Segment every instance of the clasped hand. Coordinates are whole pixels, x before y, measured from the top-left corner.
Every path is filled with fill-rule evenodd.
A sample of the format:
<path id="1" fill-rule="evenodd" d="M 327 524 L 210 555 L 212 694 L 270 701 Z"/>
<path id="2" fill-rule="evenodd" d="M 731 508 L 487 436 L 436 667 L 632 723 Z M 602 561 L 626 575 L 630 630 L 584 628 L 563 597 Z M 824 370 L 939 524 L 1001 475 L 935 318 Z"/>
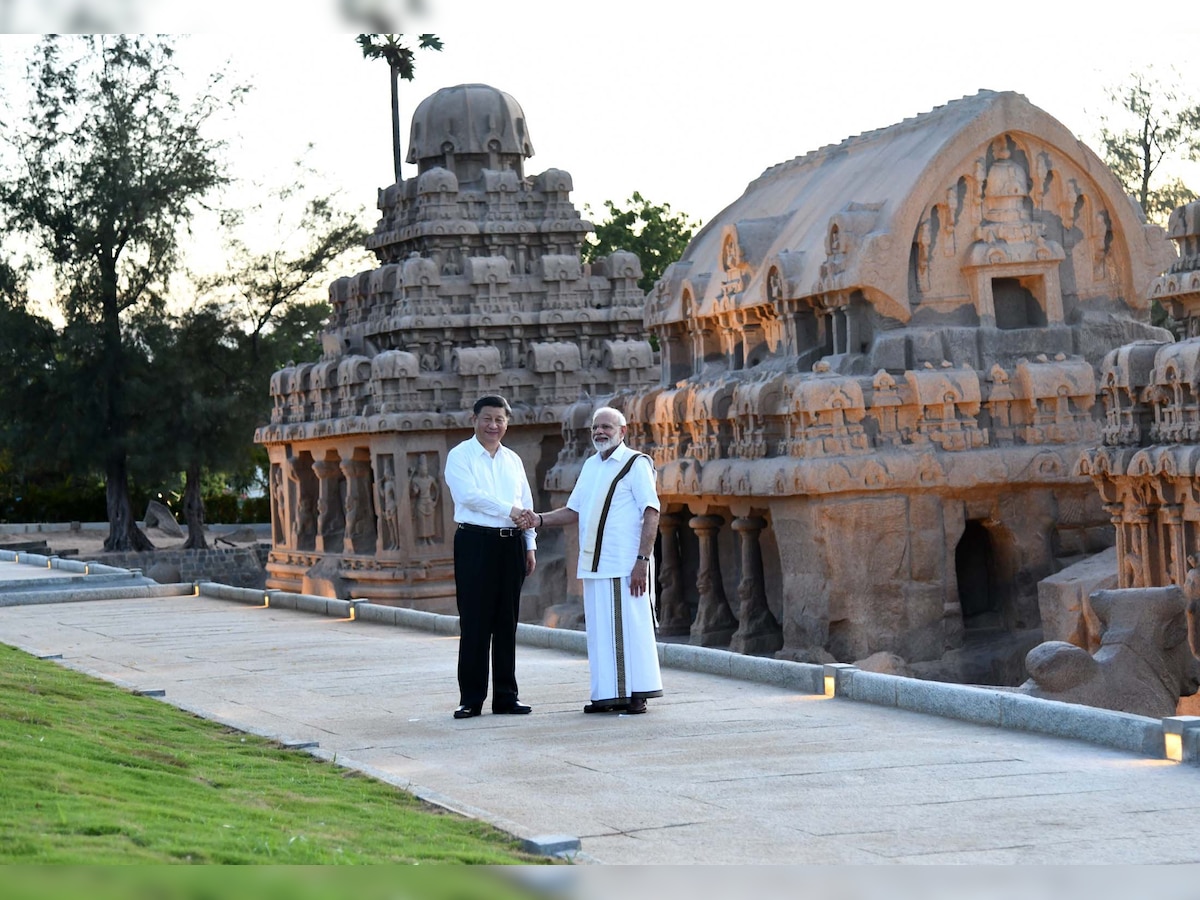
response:
<path id="1" fill-rule="evenodd" d="M 517 516 L 513 517 L 516 526 L 522 529 L 531 529 L 537 526 L 538 522 L 538 514 L 531 509 L 522 509 Z"/>

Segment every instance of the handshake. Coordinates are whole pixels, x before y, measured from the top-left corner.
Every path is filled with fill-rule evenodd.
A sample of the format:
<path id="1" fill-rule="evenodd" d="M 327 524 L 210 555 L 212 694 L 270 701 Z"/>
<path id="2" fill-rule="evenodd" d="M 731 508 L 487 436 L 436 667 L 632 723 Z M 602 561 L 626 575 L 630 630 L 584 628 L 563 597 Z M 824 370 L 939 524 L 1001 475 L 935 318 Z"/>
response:
<path id="1" fill-rule="evenodd" d="M 537 527 L 539 523 L 539 515 L 531 509 L 520 510 L 519 514 L 513 517 L 516 526 L 522 529 L 531 529 Z"/>

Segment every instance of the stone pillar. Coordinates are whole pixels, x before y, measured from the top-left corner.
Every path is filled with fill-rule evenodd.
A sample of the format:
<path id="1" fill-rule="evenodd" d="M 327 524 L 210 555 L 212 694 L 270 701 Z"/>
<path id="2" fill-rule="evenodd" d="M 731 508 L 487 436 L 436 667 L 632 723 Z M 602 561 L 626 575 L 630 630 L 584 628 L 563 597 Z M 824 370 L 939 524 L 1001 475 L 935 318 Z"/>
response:
<path id="1" fill-rule="evenodd" d="M 293 508 L 291 534 L 294 548 L 303 551 L 313 551 L 315 547 L 315 537 L 317 532 L 316 501 L 311 495 L 311 478 L 301 466 L 298 459 L 294 458 L 289 460 L 290 468 L 288 476 L 293 485 L 295 503 Z"/>
<path id="2" fill-rule="evenodd" d="M 741 556 L 741 579 L 738 586 L 738 628 L 731 639 L 730 650 L 744 654 L 773 654 L 783 647 L 782 629 L 770 610 L 766 600 L 759 535 L 766 522 L 760 516 L 734 518 L 731 526 L 739 537 Z"/>
<path id="3" fill-rule="evenodd" d="M 1174 583 L 1182 589 L 1188 568 L 1184 537 L 1183 504 L 1170 504 L 1161 507 L 1162 522 L 1167 526 L 1164 545 L 1161 549 L 1161 580 L 1154 586 L 1166 586 Z"/>
<path id="4" fill-rule="evenodd" d="M 321 460 L 313 462 L 313 469 L 319 481 L 316 551 L 324 553 L 341 553 L 344 536 L 344 515 L 340 493 L 340 466 L 338 460 Z"/>
<path id="5" fill-rule="evenodd" d="M 272 538 L 272 543 L 274 547 L 284 548 L 295 545 L 295 535 L 290 535 L 288 528 L 290 521 L 288 514 L 289 505 L 287 499 L 286 480 L 284 474 L 284 464 L 271 462 L 270 467 L 269 494 L 271 514 Z"/>
<path id="6" fill-rule="evenodd" d="M 341 461 L 341 471 L 346 480 L 345 507 L 345 531 L 346 545 L 344 551 L 369 554 L 375 551 L 376 534 L 371 508 L 370 465 L 366 460 L 347 459 Z"/>
<path id="7" fill-rule="evenodd" d="M 1125 555 L 1127 551 L 1124 525 L 1123 504 L 1117 502 L 1104 505 L 1105 511 L 1109 513 L 1111 522 L 1114 528 L 1116 538 L 1115 545 L 1117 554 L 1118 582 L 1117 587 L 1121 589 L 1129 587 L 1127 571 L 1125 564 Z"/>
<path id="8" fill-rule="evenodd" d="M 696 617 L 691 627 L 689 643 L 707 647 L 726 647 L 737 628 L 737 624 L 724 593 L 717 542 L 717 534 L 725 519 L 717 515 L 704 515 L 691 518 L 689 524 L 699 538 L 699 563 L 698 580 L 699 604 Z"/>
<path id="9" fill-rule="evenodd" d="M 682 581 L 682 563 L 678 541 L 678 529 L 681 524 L 681 516 L 676 513 L 665 513 L 660 516 L 659 528 L 660 532 L 661 566 L 658 579 L 659 615 L 659 633 L 664 636 L 686 635 L 690 633 L 691 615 L 684 595 Z"/>

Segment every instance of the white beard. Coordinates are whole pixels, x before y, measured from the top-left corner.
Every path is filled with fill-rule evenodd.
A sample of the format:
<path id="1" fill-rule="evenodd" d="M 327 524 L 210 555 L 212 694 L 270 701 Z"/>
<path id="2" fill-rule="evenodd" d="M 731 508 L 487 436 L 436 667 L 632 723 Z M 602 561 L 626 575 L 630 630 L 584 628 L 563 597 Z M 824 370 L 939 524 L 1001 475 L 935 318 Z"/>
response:
<path id="1" fill-rule="evenodd" d="M 615 446 L 615 442 L 608 438 L 600 438 L 592 437 L 592 443 L 594 448 L 597 452 L 602 454 L 607 450 Z"/>

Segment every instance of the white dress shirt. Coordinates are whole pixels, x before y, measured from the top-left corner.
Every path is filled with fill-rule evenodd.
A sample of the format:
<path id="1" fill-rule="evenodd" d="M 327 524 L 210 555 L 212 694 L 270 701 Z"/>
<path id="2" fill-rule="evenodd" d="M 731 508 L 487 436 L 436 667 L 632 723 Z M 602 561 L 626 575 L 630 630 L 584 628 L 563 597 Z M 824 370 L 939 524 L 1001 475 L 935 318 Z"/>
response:
<path id="1" fill-rule="evenodd" d="M 512 507 L 533 509 L 533 498 L 522 460 L 513 450 L 500 444 L 494 456 L 473 436 L 449 450 L 443 475 L 454 501 L 454 522 L 493 528 L 517 527 L 510 515 Z M 528 529 L 523 534 L 527 550 L 536 549 L 536 530 Z"/>

